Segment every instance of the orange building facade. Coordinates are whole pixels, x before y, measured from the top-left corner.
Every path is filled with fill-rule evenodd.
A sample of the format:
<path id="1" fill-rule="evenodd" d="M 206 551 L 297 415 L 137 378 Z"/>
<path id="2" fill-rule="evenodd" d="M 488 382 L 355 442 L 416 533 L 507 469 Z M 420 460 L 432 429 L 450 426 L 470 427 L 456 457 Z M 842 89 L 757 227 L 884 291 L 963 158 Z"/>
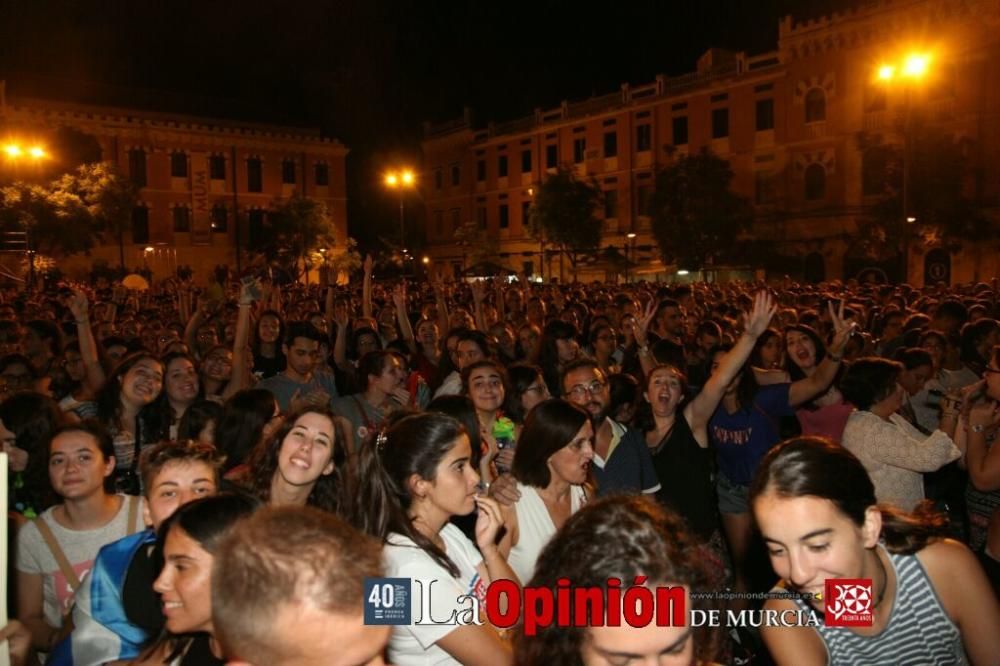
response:
<path id="1" fill-rule="evenodd" d="M 733 189 L 753 202 L 756 215 L 752 236 L 770 242 L 783 261 L 771 270 L 811 280 L 852 278 L 867 268 L 891 270 L 892 260 L 868 256 L 859 248 L 858 235 L 881 191 L 865 146 L 881 143 L 903 145 L 900 118 L 912 104 L 952 135 L 970 140 L 968 195 L 997 223 L 1000 194 L 1000 89 L 994 72 L 1000 60 L 1000 4 L 992 0 L 896 0 L 870 4 L 853 11 L 800 23 L 788 16 L 780 22 L 777 50 L 756 56 L 711 49 L 700 58 L 695 72 L 638 86 L 625 84 L 615 93 L 534 113 L 531 117 L 476 128 L 470 115 L 448 123 L 425 126 L 424 159 L 421 187 L 427 207 L 429 254 L 435 263 L 460 270 L 478 250 L 456 239 L 455 230 L 475 224 L 483 241 L 496 246 L 495 260 L 511 269 L 549 276 L 559 274 L 558 260 L 541 254 L 540 244 L 527 232 L 526 221 L 535 188 L 559 166 L 571 167 L 581 177 L 594 180 L 603 192 L 603 243 L 640 262 L 633 275 L 672 279 L 677 267 L 661 265 L 647 213 L 657 171 L 706 147 L 728 161 L 734 173 Z M 910 283 L 977 280 L 1000 274 L 996 240 L 979 238 L 945 248 L 912 225 L 906 274 Z M 881 64 L 895 62 L 914 49 L 930 55 L 926 75 L 919 83 L 885 82 L 877 77 Z M 580 279 L 605 279 L 609 274 L 596 266 L 579 274 Z"/>
<path id="2" fill-rule="evenodd" d="M 245 266 L 251 261 L 245 249 L 248 237 L 266 221 L 267 211 L 277 200 L 299 194 L 324 202 L 335 225 L 336 245 L 330 252 L 343 251 L 347 237 L 347 209 L 345 160 L 348 149 L 336 140 L 322 137 L 318 130 L 238 122 L 117 108 L 86 106 L 8 96 L 4 101 L 2 118 L 5 134 L 27 136 L 42 143 L 64 126 L 94 137 L 101 148 L 102 157 L 139 186 L 138 203 L 124 237 L 125 264 L 129 269 L 148 267 L 156 278 L 172 275 L 178 265 L 189 265 L 194 271 L 194 280 L 204 281 L 216 265 Z M 89 257 L 75 256 L 59 261 L 60 268 L 69 275 L 87 270 L 95 259 L 105 259 L 111 267 L 119 265 L 120 245 L 109 238 L 109 244 L 94 248 Z"/>

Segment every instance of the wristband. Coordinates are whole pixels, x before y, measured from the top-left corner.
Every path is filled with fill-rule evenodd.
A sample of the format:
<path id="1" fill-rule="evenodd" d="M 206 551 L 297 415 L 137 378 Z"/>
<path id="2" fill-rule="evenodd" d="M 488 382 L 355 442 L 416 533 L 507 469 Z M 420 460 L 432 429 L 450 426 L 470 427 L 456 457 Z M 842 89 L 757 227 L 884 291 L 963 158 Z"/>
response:
<path id="1" fill-rule="evenodd" d="M 982 434 L 986 428 L 986 426 L 982 424 L 975 424 L 968 427 L 971 432 Z"/>

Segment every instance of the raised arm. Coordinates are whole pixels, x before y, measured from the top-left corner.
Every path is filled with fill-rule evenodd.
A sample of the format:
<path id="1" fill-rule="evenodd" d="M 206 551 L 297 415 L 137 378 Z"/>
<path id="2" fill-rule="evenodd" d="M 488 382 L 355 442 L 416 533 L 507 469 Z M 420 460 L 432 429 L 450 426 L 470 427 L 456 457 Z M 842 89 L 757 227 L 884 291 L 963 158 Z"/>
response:
<path id="1" fill-rule="evenodd" d="M 81 357 L 85 365 L 86 371 L 85 381 L 89 390 L 94 394 L 103 386 L 106 378 L 103 366 L 100 362 L 97 348 L 89 318 L 89 308 L 87 296 L 78 288 L 74 288 L 68 304 L 77 326 L 77 333 Z"/>
<path id="2" fill-rule="evenodd" d="M 689 404 L 685 410 L 685 416 L 692 430 L 696 433 L 705 427 L 721 400 L 727 387 L 745 365 L 753 350 L 757 339 L 767 328 L 777 308 L 771 295 L 765 291 L 760 291 L 755 297 L 752 310 L 744 315 L 744 331 L 732 349 L 723 356 L 718 366 L 706 382 L 702 390 Z M 748 366 L 745 371 L 753 372 Z"/>
<path id="3" fill-rule="evenodd" d="M 446 335 L 450 327 L 450 317 L 445 296 L 443 282 L 436 281 L 433 286 L 438 314 L 439 328 L 442 335 Z"/>
<path id="4" fill-rule="evenodd" d="M 333 353 L 335 364 L 343 370 L 350 368 L 346 357 L 346 344 L 347 332 L 350 322 L 349 312 L 345 306 L 334 307 L 334 322 L 337 327 Z"/>
<path id="5" fill-rule="evenodd" d="M 365 257 L 363 268 L 364 268 L 363 291 L 362 316 L 366 318 L 372 318 L 372 282 L 373 260 L 370 254 Z"/>
<path id="6" fill-rule="evenodd" d="M 250 367 L 248 355 L 248 343 L 253 297 L 251 291 L 252 284 L 243 283 L 241 289 L 238 305 L 238 313 L 236 329 L 234 337 L 232 375 L 222 395 L 223 399 L 227 399 L 249 385 L 249 379 Z M 259 281 L 255 281 L 259 290 Z"/>
<path id="7" fill-rule="evenodd" d="M 488 328 L 486 325 L 483 309 L 483 303 L 486 297 L 484 283 L 477 280 L 472 283 L 471 286 L 474 304 L 474 314 L 476 326 L 481 332 L 486 333 Z"/>
<path id="8" fill-rule="evenodd" d="M 656 365 L 656 360 L 653 356 L 648 344 L 648 332 L 650 324 L 655 316 L 657 305 L 655 299 L 652 299 L 647 306 L 644 313 L 641 317 L 636 317 L 636 323 L 634 333 L 635 341 L 638 348 L 638 355 L 643 373 L 648 376 L 651 371 Z"/>
<path id="9" fill-rule="evenodd" d="M 967 432 L 965 465 L 968 470 L 971 483 L 977 489 L 983 492 L 989 492 L 1000 490 L 1000 446 L 986 447 L 986 431 L 997 427 L 1000 422 L 1000 406 L 995 402 L 991 401 L 972 408 L 969 417 L 969 427 Z"/>
<path id="10" fill-rule="evenodd" d="M 417 354 L 418 348 L 410 322 L 407 307 L 407 292 L 405 280 L 401 282 L 393 288 L 392 299 L 395 306 L 396 315 L 402 337 L 413 354 Z"/>
<path id="11" fill-rule="evenodd" d="M 808 401 L 828 388 L 835 378 L 841 362 L 846 345 L 854 331 L 856 324 L 844 322 L 844 301 L 840 302 L 839 312 L 835 312 L 832 303 L 827 303 L 835 332 L 834 338 L 827 350 L 826 356 L 813 373 L 809 376 L 790 385 L 789 390 L 789 403 L 792 407 L 796 407 Z"/>

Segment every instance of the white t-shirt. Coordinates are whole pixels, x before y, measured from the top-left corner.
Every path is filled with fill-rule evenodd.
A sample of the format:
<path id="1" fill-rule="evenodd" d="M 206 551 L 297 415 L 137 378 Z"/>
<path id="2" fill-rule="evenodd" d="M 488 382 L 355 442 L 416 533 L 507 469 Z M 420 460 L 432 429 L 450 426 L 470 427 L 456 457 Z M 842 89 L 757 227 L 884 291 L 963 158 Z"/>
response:
<path id="1" fill-rule="evenodd" d="M 459 576 L 455 578 L 409 538 L 395 533 L 389 535 L 384 551 L 387 577 L 411 578 L 411 620 L 421 619 L 420 624 L 394 626 L 388 647 L 389 662 L 397 666 L 425 666 L 435 664 L 460 664 L 454 658 L 435 644 L 459 625 L 453 624 L 433 624 L 430 619 L 439 620 L 450 618 L 456 610 L 460 617 L 470 608 L 471 601 L 458 602 L 460 596 L 472 594 L 480 600 L 480 613 L 482 618 L 487 585 L 476 570 L 483 558 L 478 550 L 457 527 L 449 523 L 445 525 L 440 534 L 444 542 L 447 556 L 459 568 Z M 422 617 L 423 602 L 421 594 L 429 590 L 430 581 L 434 581 L 430 603 L 430 617 Z"/>
<path id="2" fill-rule="evenodd" d="M 536 488 L 517 482 L 517 488 L 522 495 L 515 505 L 517 520 L 518 541 L 511 549 L 507 561 L 511 568 L 517 575 L 522 585 L 527 585 L 534 573 L 538 557 L 557 530 L 545 504 Z M 576 513 L 587 501 L 586 492 L 583 486 L 575 485 L 570 489 L 571 514 Z"/>
<path id="3" fill-rule="evenodd" d="M 16 563 L 17 570 L 26 573 L 43 575 L 43 613 L 48 624 L 53 627 L 60 628 L 63 616 L 72 606 L 74 595 L 72 589 L 37 527 L 32 520 L 18 531 Z M 101 547 L 128 535 L 135 526 L 128 526 L 129 497 L 122 495 L 121 507 L 113 519 L 100 528 L 82 531 L 66 529 L 53 518 L 53 507 L 43 512 L 37 520 L 44 520 L 57 540 L 78 579 L 82 581 L 91 568 L 93 561 Z M 142 511 L 142 499 L 136 509 L 137 523 L 141 523 Z"/>

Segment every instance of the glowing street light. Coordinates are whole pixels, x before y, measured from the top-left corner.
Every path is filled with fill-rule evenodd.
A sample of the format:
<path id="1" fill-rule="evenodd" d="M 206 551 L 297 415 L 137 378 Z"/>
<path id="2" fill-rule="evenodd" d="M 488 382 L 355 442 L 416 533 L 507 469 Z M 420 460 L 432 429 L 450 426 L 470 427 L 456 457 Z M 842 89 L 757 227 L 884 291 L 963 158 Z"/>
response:
<path id="1" fill-rule="evenodd" d="M 877 73 L 878 78 L 883 81 L 889 81 L 893 79 L 895 75 L 896 70 L 895 66 L 886 64 L 879 67 Z"/>
<path id="2" fill-rule="evenodd" d="M 408 168 L 403 168 L 397 171 L 390 171 L 385 174 L 384 179 L 384 184 L 390 189 L 395 189 L 399 191 L 400 209 L 400 248 L 405 244 L 405 225 L 404 194 L 406 189 L 414 188 L 416 183 L 416 177 L 413 171 Z"/>
<path id="3" fill-rule="evenodd" d="M 425 255 L 425 256 L 422 257 L 422 263 L 426 265 L 427 265 L 431 262 L 430 257 Z"/>
<path id="4" fill-rule="evenodd" d="M 30 146 L 32 147 L 23 146 L 17 143 L 12 142 L 3 146 L 3 151 L 9 159 L 18 159 L 26 156 L 38 160 L 48 156 L 44 148 L 38 145 Z"/>
<path id="5" fill-rule="evenodd" d="M 43 148 L 36 146 L 29 149 L 29 153 L 32 157 L 36 159 L 40 159 L 46 156 L 46 154 Z"/>
<path id="6" fill-rule="evenodd" d="M 930 56 L 926 54 L 916 53 L 911 53 L 905 59 L 903 65 L 903 74 L 908 77 L 913 78 L 922 78 L 927 72 L 930 60 Z"/>
<path id="7" fill-rule="evenodd" d="M 9 144 L 4 147 L 4 151 L 8 157 L 13 158 L 19 157 L 22 153 L 22 149 L 16 144 Z"/>

